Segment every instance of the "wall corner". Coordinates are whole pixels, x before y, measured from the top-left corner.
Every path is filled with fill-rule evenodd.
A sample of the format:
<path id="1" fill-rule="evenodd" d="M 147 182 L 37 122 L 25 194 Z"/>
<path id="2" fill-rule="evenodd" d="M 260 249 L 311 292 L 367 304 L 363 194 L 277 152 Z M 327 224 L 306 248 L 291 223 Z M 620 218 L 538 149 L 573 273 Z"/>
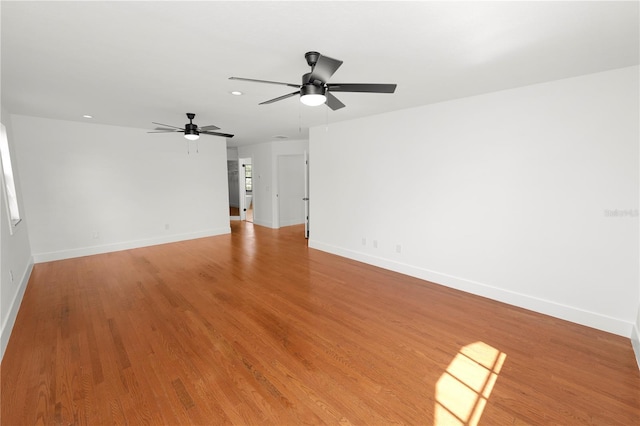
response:
<path id="1" fill-rule="evenodd" d="M 638 367 L 640 370 L 640 307 L 639 305 L 636 321 L 632 329 L 631 341 Z"/>

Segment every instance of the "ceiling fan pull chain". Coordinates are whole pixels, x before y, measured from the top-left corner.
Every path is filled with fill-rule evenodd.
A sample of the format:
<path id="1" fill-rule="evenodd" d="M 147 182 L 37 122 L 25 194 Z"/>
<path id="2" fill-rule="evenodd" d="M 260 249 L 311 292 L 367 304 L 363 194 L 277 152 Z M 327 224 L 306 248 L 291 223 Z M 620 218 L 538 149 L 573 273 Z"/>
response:
<path id="1" fill-rule="evenodd" d="M 199 153 L 199 142 L 196 141 L 196 153 L 200 154 Z"/>
<path id="2" fill-rule="evenodd" d="M 329 113 L 328 115 L 329 108 L 325 108 L 325 116 L 326 114 L 325 123 L 325 132 L 328 132 L 329 128 L 328 127 L 328 119 Z"/>

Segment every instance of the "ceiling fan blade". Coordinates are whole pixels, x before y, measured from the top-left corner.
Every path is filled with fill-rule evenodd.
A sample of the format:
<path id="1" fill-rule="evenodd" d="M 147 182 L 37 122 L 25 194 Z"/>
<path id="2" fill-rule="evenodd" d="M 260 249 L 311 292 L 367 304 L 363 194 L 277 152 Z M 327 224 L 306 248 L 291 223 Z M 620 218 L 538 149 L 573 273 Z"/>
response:
<path id="1" fill-rule="evenodd" d="M 356 84 L 333 83 L 327 85 L 328 89 L 334 92 L 357 92 L 380 93 L 394 93 L 397 86 L 396 84 Z"/>
<path id="2" fill-rule="evenodd" d="M 279 82 L 264 80 L 252 79 L 236 77 L 231 77 L 228 79 L 233 80 L 246 81 L 251 82 L 264 83 L 282 85 L 298 88 L 301 86 L 297 84 Z"/>
<path id="3" fill-rule="evenodd" d="M 319 55 L 318 59 L 311 72 L 308 82 L 312 82 L 315 80 L 319 80 L 323 83 L 326 83 L 342 64 L 343 61 L 338 60 L 325 56 Z"/>
<path id="4" fill-rule="evenodd" d="M 282 96 L 260 103 L 259 105 L 269 104 L 297 95 L 299 95 L 300 91 L 296 91 Z"/>
<path id="5" fill-rule="evenodd" d="M 184 131 L 184 128 L 179 127 L 171 125 L 161 124 L 163 123 L 151 122 L 154 124 L 158 125 L 172 128 L 176 129 L 180 129 L 180 130 Z"/>
<path id="6" fill-rule="evenodd" d="M 182 129 L 165 128 L 163 127 L 157 127 L 152 130 L 163 131 L 181 131 Z"/>
<path id="7" fill-rule="evenodd" d="M 231 138 L 235 136 L 232 134 L 221 133 L 217 132 L 207 131 L 201 131 L 198 133 L 202 134 L 218 136 L 229 138 Z"/>
<path id="8" fill-rule="evenodd" d="M 198 128 L 199 131 L 210 131 L 219 130 L 220 128 L 214 125 L 206 125 L 208 126 L 203 126 Z"/>
<path id="9" fill-rule="evenodd" d="M 342 108 L 346 106 L 337 98 L 328 91 L 325 94 L 327 99 L 326 102 L 327 106 L 333 110 L 337 110 Z"/>
<path id="10" fill-rule="evenodd" d="M 160 131 L 150 131 L 146 133 L 165 133 L 178 132 L 182 132 L 181 130 L 177 130 L 167 129 L 168 130 Z"/>

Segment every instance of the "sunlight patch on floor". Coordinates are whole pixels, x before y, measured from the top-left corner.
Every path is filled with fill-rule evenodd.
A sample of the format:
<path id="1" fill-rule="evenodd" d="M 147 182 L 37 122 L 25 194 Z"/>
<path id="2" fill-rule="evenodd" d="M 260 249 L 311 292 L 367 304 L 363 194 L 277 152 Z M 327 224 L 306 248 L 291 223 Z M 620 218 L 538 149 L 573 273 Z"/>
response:
<path id="1" fill-rule="evenodd" d="M 436 384 L 436 397 L 434 421 L 434 425 L 477 425 L 483 412 L 506 358 L 506 354 L 483 342 L 475 342 L 462 348 L 449 365 Z"/>

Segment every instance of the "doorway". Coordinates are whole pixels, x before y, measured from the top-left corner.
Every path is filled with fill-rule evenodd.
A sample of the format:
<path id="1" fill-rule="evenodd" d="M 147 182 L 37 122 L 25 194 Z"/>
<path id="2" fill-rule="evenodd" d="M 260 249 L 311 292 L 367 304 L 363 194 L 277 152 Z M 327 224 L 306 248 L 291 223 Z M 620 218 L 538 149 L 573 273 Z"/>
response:
<path id="1" fill-rule="evenodd" d="M 227 160 L 228 178 L 228 184 L 229 206 L 229 212 L 231 220 L 240 220 L 240 208 L 239 185 L 239 181 L 238 176 L 239 172 L 238 167 L 238 160 Z"/>
<path id="2" fill-rule="evenodd" d="M 278 223 L 279 227 L 301 224 L 305 223 L 305 206 L 306 202 L 305 185 L 305 159 L 303 154 L 297 155 L 284 155 L 278 156 L 278 191 L 277 195 L 278 205 Z"/>
<path id="3" fill-rule="evenodd" d="M 238 185 L 239 189 L 240 213 L 240 220 L 242 220 L 253 223 L 254 219 L 255 211 L 254 184 L 252 158 L 242 158 L 238 160 L 239 164 Z"/>

